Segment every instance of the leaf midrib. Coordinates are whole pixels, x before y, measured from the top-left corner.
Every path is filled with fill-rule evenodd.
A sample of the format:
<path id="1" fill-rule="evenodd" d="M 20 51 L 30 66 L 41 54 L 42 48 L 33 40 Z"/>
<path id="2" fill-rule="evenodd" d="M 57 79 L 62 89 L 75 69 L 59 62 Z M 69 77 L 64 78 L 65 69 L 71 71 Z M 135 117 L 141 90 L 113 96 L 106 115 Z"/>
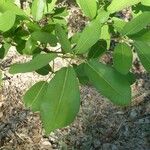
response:
<path id="1" fill-rule="evenodd" d="M 127 33 L 123 33 L 124 35 L 128 35 L 129 33 L 134 34 L 134 33 L 132 33 L 133 31 L 136 30 L 138 26 L 139 27 L 140 26 L 140 23 L 138 23 L 135 26 L 133 26 L 133 28 L 130 29 Z M 132 21 L 128 23 L 130 23 L 130 26 L 132 24 Z M 129 25 L 128 24 L 125 25 L 124 28 Z M 138 18 L 134 18 L 138 20 Z M 137 17 L 140 17 L 140 16 L 137 16 Z M 124 32 L 124 29 L 123 32 Z M 135 20 L 134 20 L 135 21 Z M 138 31 L 137 31 L 138 32 Z M 136 32 L 135 33 L 136 33 Z"/>
<path id="2" fill-rule="evenodd" d="M 90 68 L 95 71 L 96 75 L 97 74 L 109 85 L 113 90 L 114 91 L 119 95 L 122 96 L 122 94 L 121 94 L 116 90 L 114 90 L 116 89 L 112 87 L 110 83 L 106 80 L 105 81 L 105 77 L 104 79 L 97 70 L 88 63 L 87 63 Z"/>
<path id="3" fill-rule="evenodd" d="M 147 59 L 146 60 L 150 63 L 150 61 L 147 56 L 148 55 L 144 55 L 143 51 L 139 50 L 142 49 L 136 42 L 136 47 L 137 47 L 139 52 L 140 52 L 142 56 L 145 56 L 143 57 Z"/>
<path id="4" fill-rule="evenodd" d="M 29 107 L 32 107 L 33 105 L 37 100 L 37 99 L 41 92 L 43 88 L 46 84 L 48 82 L 44 82 L 42 86 L 36 96 L 33 101 Z"/>
<path id="5" fill-rule="evenodd" d="M 59 98 L 58 103 L 55 114 L 53 115 L 55 116 L 54 119 L 53 127 L 55 127 L 56 123 L 56 119 L 58 115 L 59 109 L 61 105 L 63 96 L 64 96 L 65 87 L 68 75 L 69 69 L 70 68 L 66 68 L 66 72 L 64 78 L 64 80 L 61 93 Z"/>
<path id="6" fill-rule="evenodd" d="M 90 41 L 92 40 L 89 38 L 85 38 L 87 39 L 84 41 L 81 42 L 81 41 L 82 37 L 81 39 L 82 35 L 79 40 L 79 42 L 83 43 L 82 44 L 82 46 L 79 47 L 78 45 L 79 45 L 77 42 L 77 49 L 76 47 L 77 50 L 75 54 L 78 54 L 76 53 L 80 52 L 80 49 L 82 53 L 86 50 L 82 48 L 85 47 L 85 46 L 89 40 Z M 97 30 L 95 28 L 96 28 L 98 27 L 96 23 L 96 26 L 97 27 L 93 28 L 95 29 L 93 32 L 90 32 L 92 34 L 89 35 L 87 36 L 90 37 L 88 36 L 92 37 L 90 36 L 94 34 L 92 33 L 96 31 Z M 92 23 L 94 24 L 89 24 L 89 26 L 87 27 L 93 26 L 91 25 L 95 24 L 95 22 Z M 101 27 L 99 27 L 99 28 L 100 28 Z M 88 50 L 88 49 L 87 48 L 87 50 Z M 83 50 L 84 50 L 84 51 L 83 52 Z M 81 44 L 80 44 L 80 45 L 81 45 Z"/>

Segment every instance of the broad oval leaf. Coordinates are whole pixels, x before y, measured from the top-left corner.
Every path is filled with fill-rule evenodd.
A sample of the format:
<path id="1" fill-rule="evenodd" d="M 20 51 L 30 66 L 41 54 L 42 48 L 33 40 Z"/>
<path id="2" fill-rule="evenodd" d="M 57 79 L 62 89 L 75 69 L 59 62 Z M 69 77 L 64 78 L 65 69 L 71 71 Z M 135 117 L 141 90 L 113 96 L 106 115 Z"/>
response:
<path id="1" fill-rule="evenodd" d="M 122 19 L 115 17 L 111 18 L 113 19 L 113 27 L 120 33 L 123 29 L 123 28 L 126 24 L 128 22 L 126 22 Z"/>
<path id="2" fill-rule="evenodd" d="M 53 79 L 50 81 L 48 86 L 47 93 L 44 98 L 44 102 L 42 103 L 41 110 L 41 116 L 44 127 L 45 130 L 47 134 L 56 129 L 64 127 L 68 125 L 73 121 L 77 114 L 79 110 L 80 102 L 80 95 L 78 83 L 75 72 L 74 71 L 72 67 L 67 67 L 69 68 L 63 68 L 57 72 Z"/>
<path id="3" fill-rule="evenodd" d="M 61 18 L 66 17 L 69 15 L 69 14 L 66 7 L 65 6 L 63 7 L 55 7 L 54 11 L 52 12 L 54 17 L 63 17 Z"/>
<path id="4" fill-rule="evenodd" d="M 84 63 L 83 63 L 79 65 L 77 65 L 73 64 L 73 67 L 76 73 L 76 75 L 80 83 L 80 84 L 85 85 L 87 85 L 89 82 L 89 80 L 85 73 L 84 68 Z"/>
<path id="5" fill-rule="evenodd" d="M 114 69 L 105 65 L 93 60 L 91 60 L 85 64 L 85 70 L 86 74 L 88 77 L 90 81 L 96 88 L 99 91 L 105 96 L 109 98 L 112 102 L 118 105 L 123 105 L 121 106 L 127 105 L 130 103 L 131 99 L 131 90 L 130 85 L 126 78 L 122 75 L 119 73 Z"/>
<path id="6" fill-rule="evenodd" d="M 42 43 L 46 43 L 44 44 L 48 43 L 52 46 L 56 46 L 57 44 L 57 40 L 56 36 L 53 35 L 53 34 L 45 32 L 40 31 L 36 31 L 31 34 L 31 38 L 36 41 L 38 41 Z"/>
<path id="7" fill-rule="evenodd" d="M 49 64 L 35 71 L 37 72 L 37 73 L 44 76 L 49 74 L 50 71 L 52 71 L 52 69 L 50 65 Z"/>
<path id="8" fill-rule="evenodd" d="M 13 26 L 15 22 L 16 16 L 13 12 L 9 11 L 8 11 L 4 12 L 4 13 L 0 15 L 0 31 L 5 32 L 11 29 Z"/>
<path id="9" fill-rule="evenodd" d="M 70 39 L 71 44 L 76 44 L 78 41 L 80 37 L 81 33 L 79 32 L 75 33 L 72 37 L 70 37 L 69 41 Z"/>
<path id="10" fill-rule="evenodd" d="M 116 70 L 122 74 L 127 74 L 129 71 L 132 65 L 132 62 L 133 56 L 131 48 L 126 44 L 125 43 L 121 43 L 119 44 L 115 47 L 113 56 L 114 60 L 114 66 Z"/>
<path id="11" fill-rule="evenodd" d="M 150 0 L 142 0 L 141 3 L 141 4 L 146 6 L 150 6 Z"/>
<path id="12" fill-rule="evenodd" d="M 51 13 L 54 8 L 55 8 L 57 0 L 47 0 L 45 9 L 45 13 Z"/>
<path id="13" fill-rule="evenodd" d="M 21 16 L 25 16 L 27 19 L 27 16 L 23 10 L 21 9 L 16 5 L 15 5 L 13 1 L 4 0 L 0 0 L 0 12 L 3 12 L 10 11 L 17 15 Z"/>
<path id="14" fill-rule="evenodd" d="M 106 24 L 102 26 L 101 30 L 100 39 L 106 40 L 107 44 L 107 49 L 111 48 L 110 47 L 111 35 L 110 36 L 109 26 Z"/>
<path id="15" fill-rule="evenodd" d="M 18 38 L 15 38 L 14 42 L 15 40 L 17 44 L 16 49 L 18 53 L 23 54 L 23 51 L 26 45 L 26 41 L 21 39 L 17 37 Z"/>
<path id="16" fill-rule="evenodd" d="M 107 45 L 106 41 L 102 40 L 99 40 L 98 42 L 93 45 L 89 51 L 88 56 L 89 59 L 99 58 L 107 49 Z"/>
<path id="17" fill-rule="evenodd" d="M 112 0 L 111 4 L 107 7 L 107 10 L 112 13 L 122 10 L 122 9 L 136 4 L 140 2 L 142 0 L 122 0 L 120 1 L 116 0 Z"/>
<path id="18" fill-rule="evenodd" d="M 130 72 L 126 75 L 127 80 L 129 81 L 130 85 L 134 84 L 136 81 L 136 77 L 134 73 Z"/>
<path id="19" fill-rule="evenodd" d="M 37 51 L 36 47 L 37 48 L 36 44 L 37 46 L 37 42 L 30 37 L 27 41 L 20 41 L 22 42 L 21 44 L 19 40 L 20 40 L 21 39 L 17 40 L 17 43 L 19 41 L 18 46 L 20 46 L 22 44 L 21 49 L 22 47 L 22 46 L 25 48 L 20 50 L 22 51 L 20 51 L 22 54 L 31 55 L 35 54 Z"/>
<path id="20" fill-rule="evenodd" d="M 150 24 L 150 12 L 143 12 L 143 13 L 139 15 L 135 18 L 126 24 L 123 28 L 121 33 L 124 35 L 130 35 L 134 34 L 138 32 L 144 28 L 149 24 Z"/>
<path id="21" fill-rule="evenodd" d="M 56 24 L 56 29 L 55 27 L 57 38 L 58 36 L 59 41 L 61 45 L 62 51 L 65 53 L 69 53 L 71 50 L 71 44 L 69 40 L 68 41 L 68 36 L 65 31 L 61 26 L 62 25 Z"/>
<path id="22" fill-rule="evenodd" d="M 136 41 L 139 41 L 147 43 L 150 47 L 150 30 L 149 29 L 145 29 L 131 36 L 129 36 L 130 38 Z"/>
<path id="23" fill-rule="evenodd" d="M 35 21 L 38 21 L 42 19 L 44 13 L 44 9 L 46 1 L 44 0 L 34 0 L 32 4 L 32 10 L 31 8 L 32 12 L 32 15 Z"/>
<path id="24" fill-rule="evenodd" d="M 3 59 L 7 54 L 7 53 L 9 50 L 11 46 L 12 45 L 8 43 L 4 43 L 0 49 L 0 59 Z"/>
<path id="25" fill-rule="evenodd" d="M 77 46 L 75 48 L 75 53 L 80 54 L 86 53 L 100 38 L 101 28 L 100 22 L 99 24 L 98 20 L 92 20 L 94 21 L 90 22 L 88 26 L 86 26 L 82 33 L 81 33 L 78 41 L 77 42 Z"/>
<path id="26" fill-rule="evenodd" d="M 49 64 L 49 62 L 56 58 L 57 55 L 55 54 L 37 54 L 36 58 L 35 56 L 31 61 L 25 63 L 19 64 L 13 64 L 10 68 L 9 72 L 12 74 L 21 73 L 23 73 L 35 71 L 43 67 L 48 64 Z"/>
<path id="27" fill-rule="evenodd" d="M 147 43 L 140 41 L 134 41 L 134 46 L 135 46 L 139 57 L 142 64 L 147 71 L 150 72 L 150 45 L 147 44 Z"/>
<path id="28" fill-rule="evenodd" d="M 92 19 L 96 16 L 97 12 L 97 4 L 96 0 L 76 0 L 78 5 L 79 5 L 83 12 L 84 12 L 85 16 L 90 17 L 88 18 Z"/>
<path id="29" fill-rule="evenodd" d="M 48 86 L 48 82 L 44 81 L 41 81 L 35 84 L 30 88 L 28 89 L 23 98 L 24 102 L 26 106 L 26 107 L 31 108 L 31 110 L 35 112 L 36 111 L 40 111 L 41 104 L 42 104 L 44 100 L 43 99 L 43 98 L 46 93 L 47 88 Z"/>
<path id="30" fill-rule="evenodd" d="M 98 10 L 97 20 L 102 24 L 106 22 L 109 18 L 110 13 L 102 9 Z"/>

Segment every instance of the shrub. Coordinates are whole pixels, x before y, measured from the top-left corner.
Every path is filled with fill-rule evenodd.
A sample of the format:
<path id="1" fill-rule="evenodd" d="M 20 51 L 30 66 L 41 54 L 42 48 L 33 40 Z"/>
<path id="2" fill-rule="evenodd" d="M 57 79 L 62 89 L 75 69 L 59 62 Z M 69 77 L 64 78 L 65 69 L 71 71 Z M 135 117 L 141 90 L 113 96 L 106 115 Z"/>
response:
<path id="1" fill-rule="evenodd" d="M 76 0 L 83 13 L 90 20 L 82 32 L 75 33 L 72 37 L 68 37 L 67 23 L 65 17 L 68 15 L 65 7 L 57 7 L 56 2 L 58 0 L 34 0 L 28 9 L 23 10 L 16 6 L 12 0 L 0 0 L 0 41 L 1 45 L 0 52 L 0 58 L 3 59 L 12 45 L 16 47 L 16 49 L 20 54 L 25 55 L 32 56 L 32 60 L 25 63 L 19 63 L 11 65 L 9 72 L 13 74 L 30 72 L 34 71 L 41 75 L 49 75 L 49 79 L 52 75 L 54 77 L 50 80 L 40 81 L 32 86 L 25 94 L 23 98 L 26 106 L 36 113 L 37 110 L 40 114 L 46 134 L 48 134 L 55 129 L 64 127 L 70 124 L 74 119 L 79 111 L 80 103 L 80 99 L 79 84 L 92 84 L 98 91 L 109 99 L 115 104 L 122 106 L 130 105 L 131 99 L 131 85 L 134 81 L 134 75 L 131 71 L 133 58 L 133 50 L 136 50 L 142 64 L 147 71 L 150 72 L 150 33 L 149 29 L 150 19 L 150 4 L 149 0 L 123 0 L 119 2 L 116 0 L 109 1 L 85 0 Z M 100 57 L 109 50 L 112 39 L 116 39 L 117 41 L 115 48 L 113 50 L 113 65 L 107 65 L 100 61 Z M 132 7 L 132 21 L 126 22 L 122 19 L 117 17 L 116 13 L 127 7 Z M 59 70 L 55 71 L 54 66 L 50 62 L 55 63 L 55 59 L 59 57 L 68 61 L 68 67 L 63 67 Z M 51 47 L 55 47 L 59 44 L 61 45 L 60 49 L 55 51 L 51 51 Z M 78 62 L 77 59 L 81 63 L 73 63 Z"/>

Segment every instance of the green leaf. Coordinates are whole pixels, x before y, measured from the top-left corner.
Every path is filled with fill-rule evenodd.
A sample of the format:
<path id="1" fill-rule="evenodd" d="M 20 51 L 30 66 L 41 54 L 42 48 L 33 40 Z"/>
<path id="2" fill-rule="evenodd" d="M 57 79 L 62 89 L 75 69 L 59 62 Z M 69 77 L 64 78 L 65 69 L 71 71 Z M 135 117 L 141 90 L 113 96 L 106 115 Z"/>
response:
<path id="1" fill-rule="evenodd" d="M 89 82 L 89 80 L 86 74 L 85 75 L 84 67 L 84 63 L 83 63 L 79 65 L 75 65 L 74 63 L 73 67 L 75 71 L 79 81 L 82 85 L 87 85 Z"/>
<path id="2" fill-rule="evenodd" d="M 20 25 L 14 32 L 15 32 L 15 39 L 18 38 L 19 39 L 26 40 L 29 36 L 30 32 L 29 34 L 29 30 L 28 32 L 27 29 L 23 29 Z"/>
<path id="3" fill-rule="evenodd" d="M 145 69 L 149 72 L 150 72 L 150 47 L 147 43 L 139 41 L 134 41 L 134 45 L 136 49 L 141 62 Z"/>
<path id="4" fill-rule="evenodd" d="M 21 39 L 17 37 L 15 40 L 16 44 L 17 42 L 16 50 L 21 54 L 23 54 L 23 50 L 24 50 L 26 45 L 26 41 Z"/>
<path id="5" fill-rule="evenodd" d="M 56 24 L 56 29 L 55 27 L 57 38 L 58 36 L 59 41 L 61 45 L 62 51 L 65 53 L 67 53 L 71 52 L 71 44 L 69 40 L 68 41 L 68 36 L 65 31 L 61 26 L 62 25 Z"/>
<path id="6" fill-rule="evenodd" d="M 135 74 L 134 74 L 130 72 L 126 75 L 127 80 L 129 81 L 130 85 L 134 84 L 136 80 L 136 78 Z"/>
<path id="7" fill-rule="evenodd" d="M 37 22 L 30 22 L 26 23 L 26 24 L 28 28 L 30 32 L 31 30 L 32 32 L 35 31 L 40 31 L 41 29 L 39 25 L 38 26 Z"/>
<path id="8" fill-rule="evenodd" d="M 30 37 L 26 42 L 25 45 L 25 47 L 22 51 L 22 53 L 28 55 L 32 55 L 36 53 L 36 49 L 37 47 L 36 46 L 37 42 L 35 41 Z M 22 40 L 22 42 L 23 42 L 23 41 Z"/>
<path id="9" fill-rule="evenodd" d="M 79 5 L 84 14 L 91 19 L 92 19 L 96 16 L 97 12 L 97 4 L 96 0 L 76 0 L 78 5 Z"/>
<path id="10" fill-rule="evenodd" d="M 144 42 L 148 44 L 150 47 L 150 31 L 147 29 L 145 29 L 131 36 L 128 36 L 132 39 L 138 41 Z"/>
<path id="11" fill-rule="evenodd" d="M 49 43 L 50 43 L 51 46 L 56 46 L 57 44 L 57 40 L 56 36 L 53 35 L 53 34 L 45 32 L 40 31 L 36 31 L 31 34 L 31 38 L 36 41 L 38 41 L 42 43 L 46 43 L 44 44 Z"/>
<path id="12" fill-rule="evenodd" d="M 70 39 L 71 44 L 76 44 L 78 41 L 80 37 L 81 33 L 80 32 L 76 32 Z"/>
<path id="13" fill-rule="evenodd" d="M 50 33 L 54 33 L 55 28 L 55 24 L 49 24 L 45 25 L 42 29 L 42 31 Z"/>
<path id="14" fill-rule="evenodd" d="M 0 12 L 3 12 L 10 11 L 17 15 L 22 16 L 27 16 L 24 11 L 14 4 L 14 2 L 6 0 L 0 0 Z"/>
<path id="15" fill-rule="evenodd" d="M 93 60 L 90 61 L 86 63 L 88 64 L 85 64 L 85 70 L 86 74 L 89 78 L 90 82 L 97 88 L 97 90 L 101 92 L 101 94 L 102 94 L 108 98 L 114 103 L 118 105 L 122 105 L 122 106 L 130 104 L 131 100 L 131 90 L 129 82 L 127 81 L 125 77 L 116 71 L 112 68 L 98 62 Z"/>
<path id="16" fill-rule="evenodd" d="M 82 54 L 88 51 L 100 38 L 101 28 L 100 23 L 96 20 L 92 20 L 94 21 L 90 22 L 88 26 L 86 26 L 82 33 L 81 32 L 80 37 L 77 43 L 77 46 L 75 48 L 75 53 L 80 54 Z"/>
<path id="17" fill-rule="evenodd" d="M 9 43 L 5 43 L 0 49 L 0 59 L 3 59 L 6 55 L 8 51 L 11 46 Z"/>
<path id="18" fill-rule="evenodd" d="M 121 43 L 119 44 L 115 47 L 113 55 L 114 61 L 114 66 L 116 70 L 122 74 L 127 74 L 129 71 L 132 65 L 132 62 L 133 56 L 131 48 L 126 44 L 125 43 Z"/>
<path id="19" fill-rule="evenodd" d="M 49 74 L 50 71 L 52 71 L 52 69 L 49 64 L 35 71 L 37 72 L 37 73 L 44 76 Z"/>
<path id="20" fill-rule="evenodd" d="M 65 26 L 67 26 L 67 23 L 65 19 L 61 17 L 53 17 L 53 18 L 50 22 L 49 20 L 50 25 L 51 23 L 55 24 L 59 24 Z"/>
<path id="21" fill-rule="evenodd" d="M 88 54 L 88 57 L 89 59 L 98 58 L 107 50 L 107 45 L 106 41 L 102 40 L 100 40 L 92 46 Z"/>
<path id="22" fill-rule="evenodd" d="M 110 13 L 102 9 L 98 10 L 97 20 L 102 24 L 106 22 L 109 18 Z"/>
<path id="23" fill-rule="evenodd" d="M 143 0 L 141 1 L 142 5 L 149 6 L 150 6 L 150 0 Z"/>
<path id="24" fill-rule="evenodd" d="M 67 67 L 69 68 L 63 68 L 57 72 L 53 79 L 50 81 L 48 86 L 47 93 L 44 98 L 44 100 L 41 106 L 41 117 L 44 127 L 45 130 L 47 134 L 55 130 L 55 129 L 64 127 L 70 124 L 75 118 L 79 110 L 80 102 L 80 95 L 78 83 L 75 72 L 74 71 L 72 67 Z"/>
<path id="25" fill-rule="evenodd" d="M 9 11 L 8 11 L 4 12 L 4 13 L 0 15 L 0 31 L 6 32 L 6 31 L 10 30 L 13 26 L 15 22 L 16 16 L 13 12 Z"/>
<path id="26" fill-rule="evenodd" d="M 54 9 L 54 13 L 52 15 L 55 17 L 65 17 L 69 15 L 68 11 L 67 11 L 66 7 L 57 7 Z"/>
<path id="27" fill-rule="evenodd" d="M 44 9 L 46 1 L 44 0 L 34 0 L 32 4 L 32 15 L 35 21 L 38 21 L 42 19 L 44 13 Z"/>
<path id="28" fill-rule="evenodd" d="M 143 12 L 143 13 L 139 15 L 135 18 L 126 24 L 123 29 L 121 33 L 124 35 L 130 35 L 134 34 L 138 32 L 144 28 L 149 24 L 150 24 L 150 12 Z"/>
<path id="29" fill-rule="evenodd" d="M 122 0 L 120 1 L 116 0 L 112 0 L 111 4 L 107 7 L 107 10 L 111 13 L 117 12 L 125 8 L 136 4 L 140 2 L 142 0 Z"/>
<path id="30" fill-rule="evenodd" d="M 36 58 L 35 56 L 31 61 L 25 63 L 19 64 L 13 64 L 10 69 L 9 71 L 11 74 L 22 73 L 30 72 L 35 71 L 43 67 L 48 64 L 49 64 L 49 62 L 56 58 L 57 55 L 53 54 L 37 54 Z"/>
<path id="31" fill-rule="evenodd" d="M 45 9 L 45 13 L 51 13 L 54 8 L 55 8 L 57 0 L 50 0 L 50 2 L 47 1 L 47 3 Z"/>
<path id="32" fill-rule="evenodd" d="M 116 30 L 120 33 L 123 29 L 127 22 L 126 22 L 123 20 L 116 17 L 111 18 L 113 19 L 113 25 Z"/>
<path id="33" fill-rule="evenodd" d="M 111 36 L 109 32 L 109 27 L 106 23 L 106 25 L 103 25 L 101 29 L 100 39 L 106 40 L 107 44 L 107 49 L 111 48 L 110 47 Z"/>
<path id="34" fill-rule="evenodd" d="M 44 100 L 43 97 L 45 96 L 48 85 L 48 83 L 44 81 L 41 81 L 35 84 L 29 89 L 28 90 L 25 94 L 23 98 L 24 102 L 26 106 L 27 107 L 32 109 L 32 111 L 37 112 L 35 111 L 40 111 L 41 104 L 42 104 Z"/>

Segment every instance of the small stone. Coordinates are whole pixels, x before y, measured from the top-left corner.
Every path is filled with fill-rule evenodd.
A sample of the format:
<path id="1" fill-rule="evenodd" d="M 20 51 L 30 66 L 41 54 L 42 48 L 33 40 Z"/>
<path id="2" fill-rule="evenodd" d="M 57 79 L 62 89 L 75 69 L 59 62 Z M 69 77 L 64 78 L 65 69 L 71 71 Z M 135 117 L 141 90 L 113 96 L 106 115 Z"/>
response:
<path id="1" fill-rule="evenodd" d="M 123 111 L 119 111 L 114 114 L 122 115 L 125 113 Z"/>
<path id="2" fill-rule="evenodd" d="M 43 148 L 48 148 L 46 149 L 50 148 L 48 149 L 52 148 L 51 143 L 47 141 L 43 141 L 42 144 Z"/>
<path id="3" fill-rule="evenodd" d="M 101 143 L 100 140 L 96 139 L 95 141 L 94 139 L 94 147 L 96 148 L 100 147 Z"/>
<path id="4" fill-rule="evenodd" d="M 87 97 L 90 98 L 91 98 L 91 94 L 87 94 Z"/>
<path id="5" fill-rule="evenodd" d="M 136 110 L 132 110 L 130 114 L 130 118 L 133 119 L 135 119 L 136 118 L 138 114 Z"/>

